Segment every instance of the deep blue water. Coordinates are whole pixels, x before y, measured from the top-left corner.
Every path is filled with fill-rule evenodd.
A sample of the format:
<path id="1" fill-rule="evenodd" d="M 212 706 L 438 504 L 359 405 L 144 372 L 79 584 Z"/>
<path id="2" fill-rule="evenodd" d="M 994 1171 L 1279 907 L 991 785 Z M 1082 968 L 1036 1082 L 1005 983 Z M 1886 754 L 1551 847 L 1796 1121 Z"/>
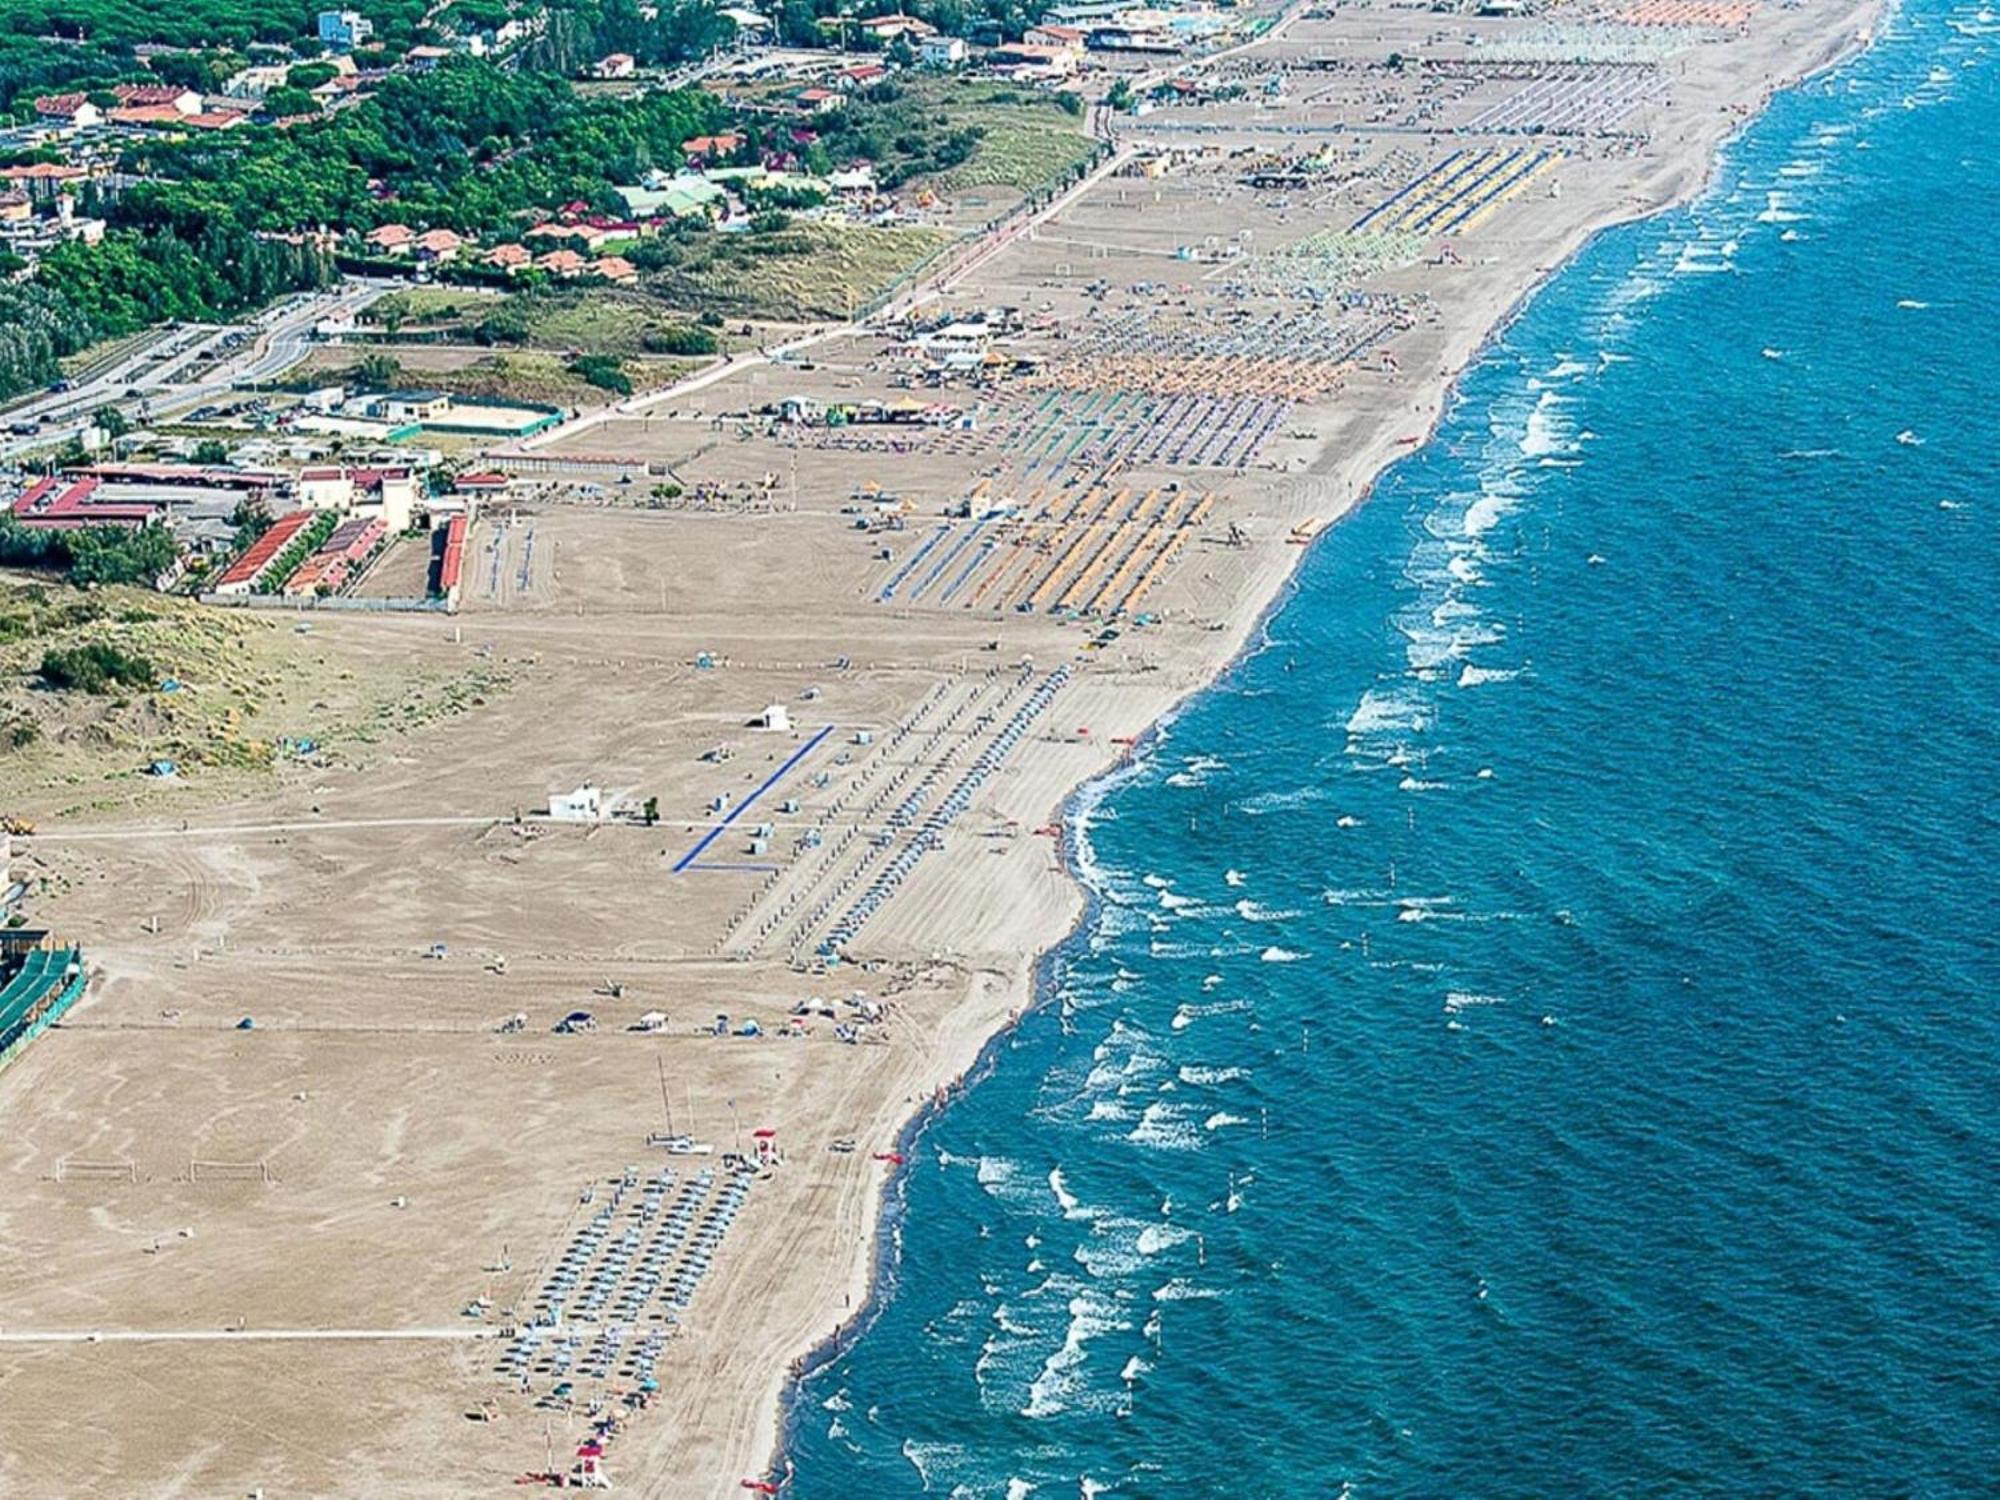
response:
<path id="1" fill-rule="evenodd" d="M 1443 432 L 1315 549 L 1263 647 L 1177 719 L 1149 762 L 1105 790 L 1083 817 L 1102 910 L 1055 967 L 1056 994 L 921 1141 L 895 1292 L 859 1346 L 805 1388 L 793 1433 L 801 1496 L 1960 1495 L 2000 1493 L 2000 822 L 1994 796 L 2000 757 L 2000 277 L 1992 270 L 2000 202 L 2000 21 L 1918 0 L 1868 56 L 1774 104 L 1692 209 L 1605 237 L 1545 290 L 1471 375 Z"/>

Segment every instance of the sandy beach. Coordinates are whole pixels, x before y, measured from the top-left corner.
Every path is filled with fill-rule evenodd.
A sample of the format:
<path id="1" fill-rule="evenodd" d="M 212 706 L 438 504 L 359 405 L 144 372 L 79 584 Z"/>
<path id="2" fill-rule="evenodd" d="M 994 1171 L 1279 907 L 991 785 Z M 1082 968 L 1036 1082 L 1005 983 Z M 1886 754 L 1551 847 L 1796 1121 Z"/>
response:
<path id="1" fill-rule="evenodd" d="M 528 1473 L 566 1468 L 597 1412 L 618 1415 L 603 1464 L 622 1490 L 717 1498 L 783 1475 L 782 1398 L 792 1369 L 864 1312 L 880 1257 L 879 1219 L 906 1129 L 1033 1000 L 1036 966 L 1083 910 L 1054 822 L 1067 801 L 1242 652 L 1310 545 L 1432 430 L 1458 376 L 1523 298 L 1599 231 L 1688 198 L 1762 99 L 1865 42 L 1873 0 L 1703 7 L 1660 0 L 1489 18 L 1380 5 L 1294 11 L 1269 40 L 1187 70 L 1222 87 L 1111 125 L 1122 164 L 921 305 L 959 316 L 1015 308 L 995 384 L 923 389 L 908 329 L 833 329 L 782 362 L 750 359 L 628 410 L 608 410 L 521 451 L 514 494 L 480 521 L 458 618 L 326 617 L 313 638 L 357 675 L 401 666 L 494 672 L 506 685 L 468 712 L 283 772 L 268 794 L 178 809 L 78 810 L 53 786 L 23 852 L 46 883 L 35 918 L 86 946 L 91 994 L 0 1079 L 0 1399 L 0 1492 L 94 1496 L 503 1494 Z M 517 1366 L 505 1361 L 595 1217 L 643 1249 L 672 1210 L 636 1211 L 652 1182 L 718 1233 L 672 1318 L 619 1316 L 624 1261 L 562 1361 L 546 1321 Z M 753 408 L 915 399 L 975 410 L 971 425 L 766 427 Z M 658 819 L 551 820 L 549 799 L 585 782 Z M 657 1335 L 642 1404 L 631 1353 Z M 710 1220 L 732 1181 L 742 1208 Z"/>

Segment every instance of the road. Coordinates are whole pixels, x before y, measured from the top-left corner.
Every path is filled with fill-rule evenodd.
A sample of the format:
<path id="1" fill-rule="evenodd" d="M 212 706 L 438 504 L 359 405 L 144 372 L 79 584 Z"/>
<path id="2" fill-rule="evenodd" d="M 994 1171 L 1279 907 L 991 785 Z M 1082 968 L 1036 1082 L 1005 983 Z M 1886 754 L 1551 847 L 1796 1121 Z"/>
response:
<path id="1" fill-rule="evenodd" d="M 507 1331 L 500 1327 L 470 1324 L 460 1327 L 385 1329 L 239 1329 L 39 1331 L 0 1331 L 0 1344 L 184 1342 L 307 1341 L 463 1341 L 499 1338 Z"/>
<path id="2" fill-rule="evenodd" d="M 66 443 L 81 434 L 97 411 L 111 405 L 136 423 L 153 420 L 166 411 L 194 406 L 237 388 L 272 380 L 304 358 L 311 348 L 313 326 L 332 314 L 357 311 L 386 293 L 395 282 L 354 279 L 320 293 L 296 295 L 273 304 L 243 324 L 182 324 L 168 327 L 100 373 L 67 391 L 43 393 L 0 413 L 0 425 L 37 424 L 34 432 L 0 434 L 0 460 Z M 212 366 L 198 377 L 189 372 L 205 356 L 215 356 Z"/>

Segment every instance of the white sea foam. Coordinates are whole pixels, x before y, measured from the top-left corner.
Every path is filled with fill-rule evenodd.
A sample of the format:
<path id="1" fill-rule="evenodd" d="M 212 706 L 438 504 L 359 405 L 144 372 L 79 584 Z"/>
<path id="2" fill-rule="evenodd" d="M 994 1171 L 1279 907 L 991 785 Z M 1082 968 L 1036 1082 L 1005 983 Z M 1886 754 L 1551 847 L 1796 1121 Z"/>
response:
<path id="1" fill-rule="evenodd" d="M 1224 876 L 1225 884 L 1233 888 L 1239 888 L 1245 884 L 1246 878 L 1243 872 L 1233 869 L 1226 870 Z"/>
<path id="2" fill-rule="evenodd" d="M 1200 1286 L 1188 1278 L 1176 1277 L 1163 1284 L 1152 1292 L 1152 1299 L 1156 1302 L 1170 1302 L 1188 1300 L 1203 1300 L 1219 1298 L 1221 1294 L 1218 1290 Z"/>
<path id="3" fill-rule="evenodd" d="M 1470 1008 L 1506 1004 L 1505 997 L 1462 991 L 1447 992 L 1443 1008 L 1449 1013 L 1455 1014 Z"/>
<path id="4" fill-rule="evenodd" d="M 1271 963 L 1288 963 L 1300 961 L 1309 956 L 1305 953 L 1276 946 L 1272 946 L 1264 949 L 1259 956 L 1262 962 Z"/>
<path id="5" fill-rule="evenodd" d="M 1218 1111 L 1210 1116 L 1204 1121 L 1203 1129 L 1212 1132 L 1231 1126 L 1249 1123 L 1245 1117 Z"/>
<path id="6" fill-rule="evenodd" d="M 1392 893 L 1386 890 L 1365 888 L 1330 888 L 1322 891 L 1322 901 L 1329 906 L 1382 906 L 1394 899 Z"/>
<path id="7" fill-rule="evenodd" d="M 1050 1170 L 1048 1177 L 1048 1184 L 1065 1218 L 1075 1220 L 1086 1220 L 1096 1217 L 1098 1210 L 1083 1207 L 1068 1189 L 1062 1170 L 1059 1166 Z"/>
<path id="8" fill-rule="evenodd" d="M 1177 1075 L 1182 1082 L 1194 1086 L 1214 1086 L 1244 1079 L 1250 1076 L 1249 1070 L 1240 1067 L 1187 1064 L 1180 1067 Z"/>
<path id="9" fill-rule="evenodd" d="M 1153 1224 L 1146 1227 L 1138 1237 L 1137 1248 L 1142 1255 L 1152 1257 L 1193 1237 L 1192 1231 L 1170 1224 Z"/>
<path id="10" fill-rule="evenodd" d="M 1509 681 L 1519 676 L 1519 669 L 1483 668 L 1467 662 L 1461 669 L 1457 681 L 1459 688 L 1469 688 L 1489 683 Z"/>
<path id="11" fill-rule="evenodd" d="M 1192 1150 L 1201 1144 L 1200 1134 L 1175 1104 L 1164 1100 L 1157 1100 L 1145 1108 L 1140 1121 L 1126 1137 L 1132 1143 L 1157 1149 L 1174 1150 Z"/>
<path id="12" fill-rule="evenodd" d="M 1239 917 L 1246 921 L 1262 923 L 1286 920 L 1298 916 L 1298 911 L 1271 908 L 1246 898 L 1235 903 L 1234 910 Z"/>
<path id="13" fill-rule="evenodd" d="M 1346 734 L 1357 738 L 1392 733 L 1422 732 L 1426 725 L 1423 701 L 1412 693 L 1383 691 L 1371 689 L 1364 693 L 1360 703 L 1345 725 Z"/>
<path id="14" fill-rule="evenodd" d="M 1070 1319 L 1061 1348 L 1049 1356 L 1030 1388 L 1027 1402 L 1020 1414 L 1031 1419 L 1049 1418 L 1067 1409 L 1082 1392 L 1081 1368 L 1087 1359 L 1086 1346 L 1091 1339 L 1126 1326 L 1118 1320 L 1114 1303 L 1086 1293 L 1072 1297 L 1068 1305 Z"/>

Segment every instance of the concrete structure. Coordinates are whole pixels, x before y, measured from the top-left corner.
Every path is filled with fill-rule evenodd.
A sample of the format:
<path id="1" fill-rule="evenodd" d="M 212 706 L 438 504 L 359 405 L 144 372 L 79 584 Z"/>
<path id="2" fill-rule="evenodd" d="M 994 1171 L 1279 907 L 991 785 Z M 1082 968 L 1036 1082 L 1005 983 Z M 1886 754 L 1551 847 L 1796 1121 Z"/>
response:
<path id="1" fill-rule="evenodd" d="M 601 790 L 593 784 L 585 783 L 568 794 L 551 794 L 549 801 L 549 815 L 552 820 L 571 822 L 589 822 L 600 821 L 604 815 Z"/>
<path id="2" fill-rule="evenodd" d="M 426 423 L 442 416 L 451 409 L 452 399 L 448 393 L 429 390 L 401 390 L 382 393 L 371 403 L 383 420 L 395 426 Z"/>
<path id="3" fill-rule="evenodd" d="M 378 519 L 391 534 L 408 530 L 414 522 L 417 500 L 417 482 L 409 468 L 352 468 L 324 466 L 301 470 L 298 478 L 297 497 L 302 506 L 317 511 L 333 511 Z"/>
<path id="4" fill-rule="evenodd" d="M 365 42 L 373 35 L 373 23 L 354 10 L 320 11 L 317 21 L 317 37 L 325 46 L 350 51 Z"/>
<path id="5" fill-rule="evenodd" d="M 919 49 L 919 58 L 923 65 L 930 67 L 954 68 L 962 65 L 967 59 L 967 49 L 963 38 L 948 36 L 937 36 L 924 39 Z"/>

